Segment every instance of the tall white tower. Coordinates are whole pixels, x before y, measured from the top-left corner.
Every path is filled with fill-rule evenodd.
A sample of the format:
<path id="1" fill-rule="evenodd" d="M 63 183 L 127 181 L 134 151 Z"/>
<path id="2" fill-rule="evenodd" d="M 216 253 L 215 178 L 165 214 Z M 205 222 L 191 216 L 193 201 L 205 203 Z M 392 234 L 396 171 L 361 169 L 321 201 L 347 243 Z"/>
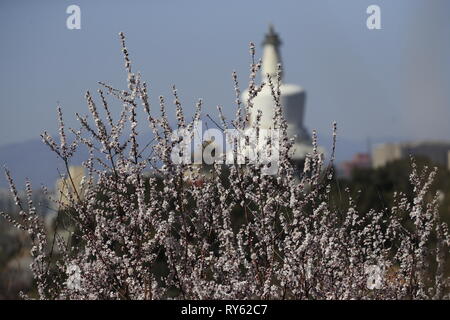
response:
<path id="1" fill-rule="evenodd" d="M 296 136 L 295 143 L 293 148 L 292 159 L 295 161 L 301 161 L 305 158 L 306 154 L 312 152 L 311 139 L 306 129 L 303 125 L 306 93 L 301 86 L 293 84 L 286 84 L 282 83 L 280 87 L 281 97 L 281 102 L 283 109 L 283 114 L 288 124 L 288 135 L 292 137 Z M 267 84 L 267 75 L 271 77 L 274 83 L 276 82 L 278 64 L 282 62 L 279 49 L 281 42 L 272 25 L 271 24 L 263 42 L 263 51 L 261 77 Z M 274 100 L 268 83 L 255 98 L 253 101 L 253 110 L 250 111 L 250 125 L 255 122 L 258 109 L 262 111 L 261 123 L 261 128 L 268 129 L 272 127 L 273 121 Z M 246 101 L 248 96 L 247 90 L 242 93 L 243 101 Z"/>

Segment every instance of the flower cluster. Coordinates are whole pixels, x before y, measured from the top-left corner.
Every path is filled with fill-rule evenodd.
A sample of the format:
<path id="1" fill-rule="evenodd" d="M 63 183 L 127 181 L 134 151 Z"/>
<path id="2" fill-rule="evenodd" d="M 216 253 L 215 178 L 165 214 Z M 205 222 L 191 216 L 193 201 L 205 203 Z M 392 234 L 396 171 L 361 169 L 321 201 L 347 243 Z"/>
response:
<path id="1" fill-rule="evenodd" d="M 174 130 L 182 130 L 193 136 L 194 124 L 201 116 L 202 100 L 198 103 L 192 122 L 186 119 L 175 86 L 173 92 L 177 121 L 175 129 L 170 124 L 164 97 L 159 97 L 159 109 L 153 110 L 146 84 L 139 73 L 133 73 L 124 35 L 120 35 L 127 76 L 127 90 L 116 89 L 104 83 L 98 92 L 100 104 L 96 104 L 94 95 L 88 92 L 86 98 L 91 119 L 77 114 L 81 127 L 78 131 L 72 130 L 74 141 L 69 145 L 60 107 L 58 111 L 60 146 L 45 132 L 42 137 L 45 143 L 64 161 L 67 171 L 62 180 L 69 185 L 63 190 L 73 190 L 54 196 L 46 193 L 70 222 L 70 237 L 61 237 L 56 229 L 53 235 L 47 236 L 41 221 L 35 214 L 32 201 L 23 209 L 9 171 L 7 175 L 17 204 L 21 209 L 17 221 L 5 216 L 16 226 L 29 232 L 33 242 L 33 270 L 40 299 L 375 299 L 436 299 L 449 298 L 449 281 L 445 277 L 445 263 L 449 253 L 450 238 L 447 225 L 441 222 L 438 213 L 438 196 L 428 195 L 435 171 L 426 169 L 421 174 L 413 162 L 411 180 L 415 195 L 413 200 L 400 193 L 396 194 L 395 207 L 381 211 L 359 212 L 351 197 L 347 209 L 335 208 L 329 199 L 333 176 L 334 147 L 329 165 L 317 150 L 317 137 L 313 134 L 314 151 L 308 155 L 300 171 L 290 157 L 293 140 L 288 137 L 280 99 L 280 77 L 266 80 L 274 99 L 274 126 L 281 131 L 277 175 L 264 175 L 264 164 L 252 163 L 223 165 L 218 162 L 208 166 L 173 162 L 170 153 L 183 141 L 170 139 Z M 229 123 L 220 111 L 220 122 L 224 130 L 230 125 L 242 131 L 248 126 L 247 117 L 262 86 L 255 86 L 255 76 L 261 65 L 254 60 L 254 45 L 250 46 L 252 58 L 248 100 L 243 109 L 236 73 L 232 75 L 236 93 L 237 117 Z M 69 166 L 72 155 L 82 145 L 88 148 L 89 156 L 83 164 L 87 173 L 80 183 L 72 177 Z M 145 145 L 139 145 L 138 112 L 146 113 L 148 131 L 142 135 L 154 137 Z M 113 119 L 110 98 L 123 105 L 118 119 Z M 336 127 L 334 123 L 332 141 L 336 141 Z M 27 195 L 31 196 L 31 185 L 27 182 Z"/>

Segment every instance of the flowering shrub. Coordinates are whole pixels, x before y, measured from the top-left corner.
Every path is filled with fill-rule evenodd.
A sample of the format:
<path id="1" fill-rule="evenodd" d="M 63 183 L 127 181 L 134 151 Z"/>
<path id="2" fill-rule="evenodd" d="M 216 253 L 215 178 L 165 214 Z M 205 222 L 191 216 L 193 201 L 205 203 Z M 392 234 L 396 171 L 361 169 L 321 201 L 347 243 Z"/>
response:
<path id="1" fill-rule="evenodd" d="M 124 36 L 120 33 L 129 89 L 119 90 L 103 83 L 98 91 L 103 117 L 90 91 L 85 95 L 92 120 L 77 114 L 81 127 L 79 131 L 73 130 L 74 140 L 69 143 L 60 106 L 58 110 L 60 143 L 56 142 L 47 132 L 42 135 L 43 141 L 64 161 L 67 171 L 62 180 L 67 186 L 56 197 L 44 190 L 59 209 L 59 214 L 67 216 L 72 226 L 70 238 L 65 239 L 57 233 L 48 237 L 41 219 L 35 214 L 30 181 L 26 183 L 27 204 L 22 204 L 10 174 L 6 173 L 20 213 L 16 220 L 4 215 L 11 223 L 30 234 L 33 245 L 31 252 L 34 259 L 32 267 L 40 299 L 384 299 L 436 299 L 449 298 L 448 281 L 445 276 L 450 239 L 447 225 L 441 222 L 438 213 L 438 198 L 427 194 L 436 171 L 427 169 L 420 173 L 413 161 L 410 180 L 414 188 L 415 199 L 409 199 L 401 193 L 395 195 L 395 206 L 384 211 L 359 212 L 350 197 L 347 210 L 334 209 L 329 197 L 333 178 L 334 146 L 330 164 L 325 166 L 323 157 L 317 150 L 316 137 L 313 133 L 313 151 L 306 159 L 300 173 L 290 157 L 293 140 L 288 137 L 280 103 L 279 77 L 257 86 L 254 80 L 261 64 L 252 59 L 248 101 L 242 107 L 237 77 L 233 74 L 237 100 L 236 118 L 230 123 L 220 113 L 221 126 L 243 130 L 248 127 L 248 116 L 253 106 L 252 101 L 264 85 L 270 86 L 274 101 L 274 127 L 281 131 L 277 175 L 262 174 L 265 164 L 254 163 L 222 165 L 218 162 L 206 168 L 188 163 L 175 163 L 171 153 L 183 141 L 171 139 L 176 128 L 193 135 L 194 122 L 200 120 L 202 101 L 198 103 L 192 121 L 186 121 L 175 87 L 173 91 L 177 122 L 174 130 L 169 124 L 164 97 L 160 97 L 159 115 L 151 108 L 147 84 L 132 69 Z M 70 160 L 81 144 L 89 149 L 89 156 L 83 164 L 88 174 L 80 181 L 76 181 L 69 170 Z M 138 112 L 145 112 L 153 138 L 144 148 L 139 144 L 137 124 Z M 120 101 L 123 106 L 119 119 L 114 121 L 110 107 L 109 96 Z M 144 156 L 145 150 L 150 150 L 150 155 Z M 332 138 L 336 139 L 335 124 Z M 250 50 L 254 58 L 254 45 Z"/>

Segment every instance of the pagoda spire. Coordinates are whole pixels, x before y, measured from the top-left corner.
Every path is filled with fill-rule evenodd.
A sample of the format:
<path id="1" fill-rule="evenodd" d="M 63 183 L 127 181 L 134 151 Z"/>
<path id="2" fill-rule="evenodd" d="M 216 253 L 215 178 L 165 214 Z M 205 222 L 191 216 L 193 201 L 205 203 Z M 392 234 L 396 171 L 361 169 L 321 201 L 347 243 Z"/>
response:
<path id="1" fill-rule="evenodd" d="M 262 44 L 263 48 L 262 68 L 261 73 L 262 71 L 262 78 L 267 80 L 267 74 L 269 74 L 272 79 L 276 78 L 278 66 L 281 62 L 281 56 L 279 50 L 280 44 L 281 46 L 281 41 L 277 33 L 276 33 L 272 24 L 270 24 L 269 29 Z"/>

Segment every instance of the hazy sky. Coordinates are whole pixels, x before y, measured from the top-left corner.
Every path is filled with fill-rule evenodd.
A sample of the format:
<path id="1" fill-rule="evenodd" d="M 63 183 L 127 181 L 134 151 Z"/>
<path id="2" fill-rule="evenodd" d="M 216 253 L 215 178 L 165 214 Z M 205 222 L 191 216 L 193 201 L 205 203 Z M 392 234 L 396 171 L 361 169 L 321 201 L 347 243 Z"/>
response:
<path id="1" fill-rule="evenodd" d="M 150 85 L 155 105 L 159 94 L 169 96 L 171 84 L 176 84 L 185 107 L 192 108 L 197 98 L 204 98 L 206 111 L 214 114 L 216 105 L 221 103 L 230 117 L 234 112 L 231 72 L 236 70 L 244 87 L 247 81 L 249 60 L 248 44 L 251 40 L 260 45 L 269 23 L 273 23 L 283 42 L 281 50 L 287 82 L 300 84 L 307 90 L 306 127 L 329 133 L 333 119 L 338 122 L 340 136 L 347 139 L 364 140 L 370 137 L 375 141 L 394 139 L 450 139 L 450 0 L 381 0 L 229 1 L 111 1 L 87 0 L 23 1 L 1 0 L 0 5 L 0 146 L 35 138 L 45 129 L 56 133 L 55 102 L 61 102 L 70 126 L 75 125 L 74 112 L 88 112 L 83 96 L 86 90 L 97 90 L 97 81 L 107 81 L 121 88 L 125 87 L 125 75 L 117 33 L 124 30 L 135 70 L 140 70 Z M 367 30 L 366 25 L 366 9 L 371 3 L 381 6 L 381 30 Z M 66 9 L 71 3 L 81 7 L 81 30 L 67 30 L 66 25 Z"/>

